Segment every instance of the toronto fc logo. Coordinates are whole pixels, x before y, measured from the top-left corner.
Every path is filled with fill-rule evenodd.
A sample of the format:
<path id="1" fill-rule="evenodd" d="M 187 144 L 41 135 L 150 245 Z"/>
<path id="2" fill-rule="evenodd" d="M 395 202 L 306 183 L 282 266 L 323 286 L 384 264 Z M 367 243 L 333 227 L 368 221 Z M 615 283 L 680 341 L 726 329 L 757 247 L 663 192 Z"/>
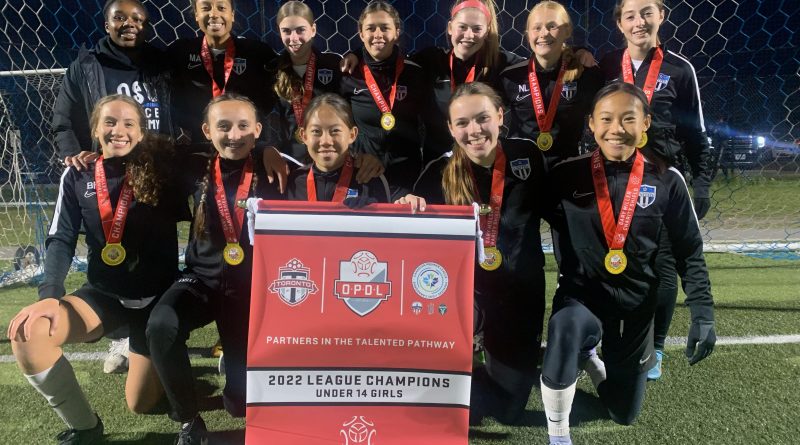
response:
<path id="1" fill-rule="evenodd" d="M 338 299 L 342 300 L 350 310 L 362 317 L 376 309 L 382 302 L 387 300 L 391 294 L 391 284 L 388 280 L 388 266 L 386 262 L 379 262 L 376 256 L 371 252 L 363 250 L 357 252 L 348 260 L 340 262 L 340 278 L 334 282 L 334 293 Z"/>
<path id="2" fill-rule="evenodd" d="M 354 416 L 352 419 L 342 424 L 342 428 L 340 430 L 340 435 L 344 441 L 340 445 L 362 444 L 365 445 L 376 445 L 376 439 L 377 431 L 374 427 L 374 423 L 367 420 L 362 416 Z"/>
<path id="3" fill-rule="evenodd" d="M 279 268 L 279 278 L 273 281 L 268 289 L 270 292 L 278 294 L 282 301 L 291 306 L 296 306 L 306 300 L 309 295 L 317 292 L 318 288 L 314 281 L 310 280 L 310 269 L 304 266 L 302 262 L 295 258 L 287 262 L 286 266 Z"/>

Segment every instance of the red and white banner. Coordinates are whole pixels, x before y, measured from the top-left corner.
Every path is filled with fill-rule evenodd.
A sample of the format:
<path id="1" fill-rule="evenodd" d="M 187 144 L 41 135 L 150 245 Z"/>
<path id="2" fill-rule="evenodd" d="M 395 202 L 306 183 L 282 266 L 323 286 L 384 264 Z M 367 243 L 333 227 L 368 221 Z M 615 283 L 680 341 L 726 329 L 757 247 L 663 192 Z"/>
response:
<path id="1" fill-rule="evenodd" d="M 467 444 L 472 354 L 473 280 L 476 223 L 472 207 L 430 206 L 421 214 L 411 215 L 407 206 L 382 204 L 355 211 L 336 203 L 262 202 L 257 215 L 248 353 L 246 444 L 434 445 Z"/>

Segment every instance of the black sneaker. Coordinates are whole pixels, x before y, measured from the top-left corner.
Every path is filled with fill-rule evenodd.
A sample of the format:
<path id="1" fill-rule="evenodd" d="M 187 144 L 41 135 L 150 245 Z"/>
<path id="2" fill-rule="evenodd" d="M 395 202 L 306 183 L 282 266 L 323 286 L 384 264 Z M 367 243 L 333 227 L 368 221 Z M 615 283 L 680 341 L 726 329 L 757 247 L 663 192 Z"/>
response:
<path id="1" fill-rule="evenodd" d="M 202 418 L 198 415 L 193 419 L 182 426 L 180 431 L 176 438 L 175 445 L 207 445 L 208 443 L 206 426 Z"/>
<path id="2" fill-rule="evenodd" d="M 70 429 L 63 431 L 56 436 L 56 438 L 58 445 L 89 445 L 102 443 L 103 439 L 104 427 L 101 419 L 97 416 L 97 423 L 95 427 L 87 430 L 82 430 Z"/>

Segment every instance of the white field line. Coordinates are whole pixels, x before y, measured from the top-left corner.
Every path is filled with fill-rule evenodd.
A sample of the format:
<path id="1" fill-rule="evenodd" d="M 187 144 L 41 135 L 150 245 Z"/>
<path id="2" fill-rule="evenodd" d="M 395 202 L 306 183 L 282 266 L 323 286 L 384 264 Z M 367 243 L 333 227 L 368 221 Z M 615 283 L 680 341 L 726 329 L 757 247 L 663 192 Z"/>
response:
<path id="1" fill-rule="evenodd" d="M 766 344 L 791 344 L 800 343 L 800 334 L 791 334 L 789 335 L 753 336 L 733 337 L 727 336 L 718 337 L 716 345 L 743 345 Z M 108 352 L 77 352 L 65 354 L 68 360 L 73 361 L 100 361 L 106 358 Z M 684 346 L 686 343 L 686 337 L 667 337 L 665 344 L 670 347 Z M 0 355 L 0 363 L 14 363 L 15 359 L 13 355 Z M 190 357 L 195 358 L 203 357 L 199 354 L 190 354 Z"/>

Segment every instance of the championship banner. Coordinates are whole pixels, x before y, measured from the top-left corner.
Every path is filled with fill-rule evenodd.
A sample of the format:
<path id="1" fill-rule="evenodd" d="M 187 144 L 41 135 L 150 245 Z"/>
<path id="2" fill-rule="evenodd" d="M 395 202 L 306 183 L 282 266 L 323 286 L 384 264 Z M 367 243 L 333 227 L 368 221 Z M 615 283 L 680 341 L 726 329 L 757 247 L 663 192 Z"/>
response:
<path id="1" fill-rule="evenodd" d="M 353 211 L 341 204 L 327 203 L 261 201 L 256 219 L 248 354 L 246 444 L 437 445 L 467 445 L 472 355 L 473 284 L 476 220 L 471 207 L 428 206 L 426 211 L 412 216 L 408 206 L 380 204 Z"/>

